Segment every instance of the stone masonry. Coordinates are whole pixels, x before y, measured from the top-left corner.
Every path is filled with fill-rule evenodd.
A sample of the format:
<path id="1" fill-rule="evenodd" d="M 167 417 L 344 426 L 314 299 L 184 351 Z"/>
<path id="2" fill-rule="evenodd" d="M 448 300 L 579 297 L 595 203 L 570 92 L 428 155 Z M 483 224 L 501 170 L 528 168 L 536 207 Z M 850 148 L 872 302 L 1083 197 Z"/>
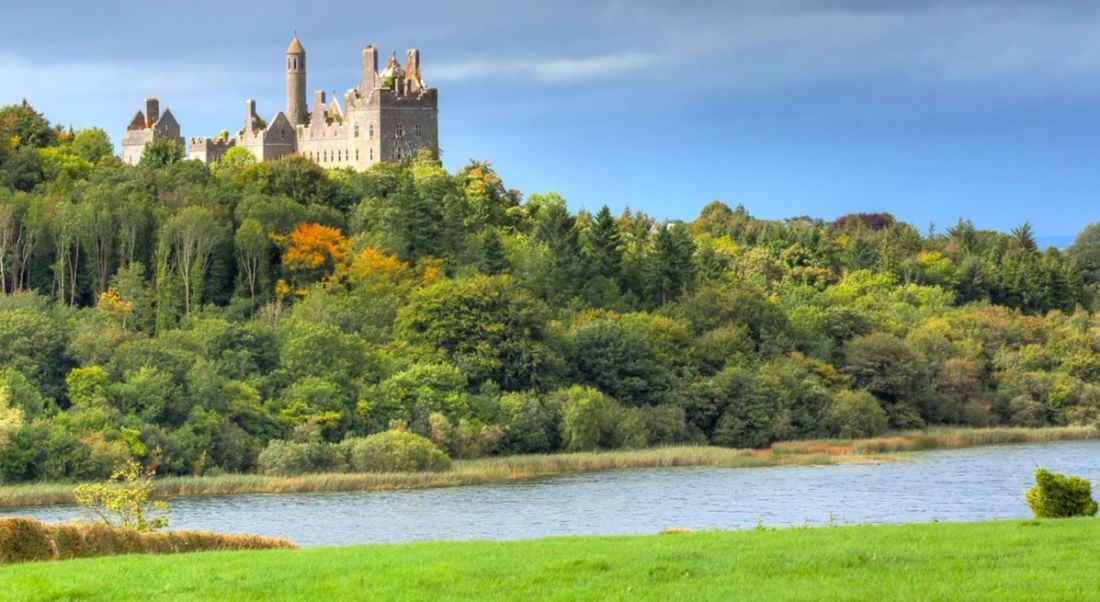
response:
<path id="1" fill-rule="evenodd" d="M 286 111 L 277 113 L 268 124 L 259 117 L 254 100 L 247 101 L 244 127 L 232 138 L 191 138 L 190 157 L 209 163 L 217 162 L 228 149 L 236 145 L 246 148 L 259 160 L 273 160 L 291 154 L 301 155 L 326 168 L 350 168 L 361 170 L 381 161 L 398 161 L 411 157 L 421 148 L 438 151 L 438 131 L 437 90 L 423 83 L 419 51 L 413 48 L 406 52 L 404 67 L 398 62 L 396 54 L 391 55 L 382 71 L 378 72 L 378 53 L 374 45 L 367 45 L 362 52 L 362 71 L 359 85 L 345 92 L 341 98 L 328 99 L 323 91 L 314 91 L 312 107 L 306 105 L 306 51 L 295 34 L 286 52 Z"/>

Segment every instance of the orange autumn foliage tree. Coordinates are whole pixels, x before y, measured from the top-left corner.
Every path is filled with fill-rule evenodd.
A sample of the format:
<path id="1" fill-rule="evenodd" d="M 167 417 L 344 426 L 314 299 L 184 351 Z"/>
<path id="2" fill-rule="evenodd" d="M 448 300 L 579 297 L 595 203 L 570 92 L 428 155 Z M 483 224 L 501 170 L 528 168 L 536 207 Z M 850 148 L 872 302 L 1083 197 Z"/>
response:
<path id="1" fill-rule="evenodd" d="M 291 275 L 296 284 L 304 285 L 328 278 L 347 262 L 351 254 L 350 245 L 340 229 L 315 223 L 298 224 L 287 236 L 272 235 L 273 240 L 283 248 L 282 265 Z"/>
<path id="2" fill-rule="evenodd" d="M 350 288 L 357 289 L 363 288 L 372 294 L 380 294 L 393 291 L 406 294 L 414 287 L 433 284 L 439 277 L 439 268 L 429 263 L 417 270 L 396 256 L 372 248 L 366 247 L 354 255 L 348 264 L 337 271 L 340 280 L 346 283 Z"/>

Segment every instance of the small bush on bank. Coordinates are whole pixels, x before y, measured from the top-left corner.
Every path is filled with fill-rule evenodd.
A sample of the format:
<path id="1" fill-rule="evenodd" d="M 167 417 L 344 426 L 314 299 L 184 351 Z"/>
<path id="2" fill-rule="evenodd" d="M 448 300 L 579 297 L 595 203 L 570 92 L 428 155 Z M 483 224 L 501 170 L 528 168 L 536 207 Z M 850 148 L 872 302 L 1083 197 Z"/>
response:
<path id="1" fill-rule="evenodd" d="M 259 454 L 258 463 L 260 472 L 267 475 L 286 476 L 330 472 L 394 472 L 445 471 L 451 467 L 451 459 L 436 447 L 427 438 L 408 432 L 393 430 L 365 437 L 347 439 L 338 444 L 323 442 L 298 443 L 286 441 L 273 441 Z"/>
<path id="2" fill-rule="evenodd" d="M 345 453 L 351 470 L 358 472 L 394 472 L 445 471 L 451 467 L 451 460 L 426 438 L 409 432 L 391 430 L 366 437 L 349 439 L 339 444 Z"/>
<path id="3" fill-rule="evenodd" d="M 1029 489 L 1025 495 L 1028 504 L 1037 518 L 1059 518 L 1079 516 L 1096 516 L 1099 507 L 1091 494 L 1091 484 L 1083 478 L 1055 473 L 1040 467 L 1036 472 L 1036 485 Z"/>
<path id="4" fill-rule="evenodd" d="M 102 522 L 84 523 L 49 524 L 27 518 L 0 518 L 0 565 L 28 561 L 57 560 L 136 553 L 163 554 L 219 550 L 236 550 L 282 548 L 296 548 L 296 544 L 284 539 L 242 534 L 224 534 L 195 531 L 140 532 L 131 528 L 116 528 Z"/>

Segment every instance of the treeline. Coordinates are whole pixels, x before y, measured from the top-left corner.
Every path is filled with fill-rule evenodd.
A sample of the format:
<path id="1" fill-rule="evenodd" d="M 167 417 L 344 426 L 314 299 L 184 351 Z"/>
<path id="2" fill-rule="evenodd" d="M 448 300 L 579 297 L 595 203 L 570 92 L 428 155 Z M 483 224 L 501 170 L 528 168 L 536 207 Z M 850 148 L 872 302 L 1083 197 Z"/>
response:
<path id="1" fill-rule="evenodd" d="M 640 212 L 571 212 L 557 194 L 523 196 L 506 188 L 488 164 L 473 162 L 453 175 L 426 153 L 404 164 L 381 164 L 363 173 L 323 169 L 299 156 L 261 164 L 238 148 L 213 168 L 182 159 L 181 148 L 163 140 L 149 146 L 138 167 L 121 164 L 101 130 L 63 131 L 25 105 L 0 110 L 0 481 L 103 477 L 123 458 L 134 457 L 168 475 L 257 470 L 262 451 L 265 466 L 328 465 L 324 455 L 393 428 L 425 436 L 451 457 L 643 446 L 687 442 L 752 448 L 787 438 L 864 435 L 931 424 L 1028 425 L 1095 423 L 1100 412 L 1100 319 L 1093 312 L 1100 287 L 1100 224 L 1088 225 L 1068 252 L 1039 249 L 1027 223 L 1007 234 L 976 229 L 963 219 L 943 232 L 922 233 L 884 213 L 766 221 L 714 201 L 692 222 L 660 222 Z"/>

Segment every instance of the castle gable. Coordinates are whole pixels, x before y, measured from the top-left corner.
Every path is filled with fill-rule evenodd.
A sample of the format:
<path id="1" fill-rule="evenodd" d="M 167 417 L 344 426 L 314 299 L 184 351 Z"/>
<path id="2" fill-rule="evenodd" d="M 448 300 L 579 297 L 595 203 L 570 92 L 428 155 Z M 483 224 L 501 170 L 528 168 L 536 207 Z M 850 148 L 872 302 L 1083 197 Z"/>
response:
<path id="1" fill-rule="evenodd" d="M 143 112 L 138 110 L 126 129 L 129 131 L 142 130 L 147 129 L 147 125 L 146 118 Z"/>
<path id="2" fill-rule="evenodd" d="M 290 122 L 284 112 L 278 112 L 266 129 L 266 134 L 265 139 L 275 141 L 294 140 L 296 137 L 296 132 L 294 127 Z"/>
<path id="3" fill-rule="evenodd" d="M 180 126 L 178 122 L 175 118 L 170 109 L 165 109 L 164 113 L 160 117 L 160 118 L 154 126 L 157 131 L 162 134 L 174 137 L 179 136 Z"/>

